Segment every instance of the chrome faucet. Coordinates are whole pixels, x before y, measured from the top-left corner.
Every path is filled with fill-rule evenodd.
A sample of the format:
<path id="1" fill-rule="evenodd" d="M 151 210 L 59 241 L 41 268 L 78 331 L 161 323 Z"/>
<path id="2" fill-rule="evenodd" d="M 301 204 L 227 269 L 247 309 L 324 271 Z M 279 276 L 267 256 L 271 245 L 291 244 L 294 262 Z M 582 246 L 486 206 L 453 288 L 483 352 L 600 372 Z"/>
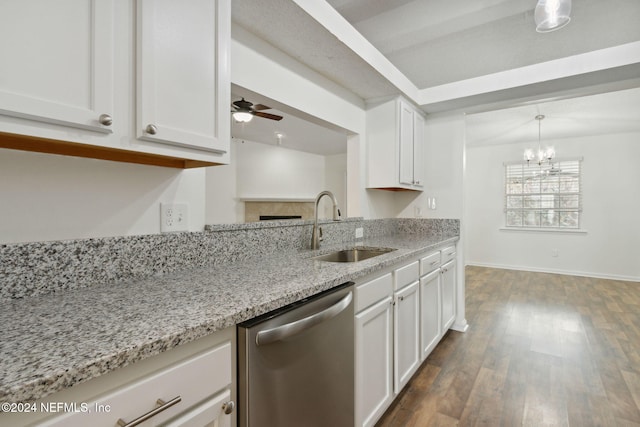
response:
<path id="1" fill-rule="evenodd" d="M 319 249 L 319 243 L 323 240 L 322 235 L 322 228 L 318 226 L 318 206 L 320 199 L 324 196 L 328 196 L 332 199 L 333 207 L 333 221 L 340 221 L 340 210 L 338 209 L 337 200 L 333 193 L 329 191 L 323 191 L 318 194 L 315 201 L 314 224 L 312 234 L 312 238 L 311 249 Z"/>

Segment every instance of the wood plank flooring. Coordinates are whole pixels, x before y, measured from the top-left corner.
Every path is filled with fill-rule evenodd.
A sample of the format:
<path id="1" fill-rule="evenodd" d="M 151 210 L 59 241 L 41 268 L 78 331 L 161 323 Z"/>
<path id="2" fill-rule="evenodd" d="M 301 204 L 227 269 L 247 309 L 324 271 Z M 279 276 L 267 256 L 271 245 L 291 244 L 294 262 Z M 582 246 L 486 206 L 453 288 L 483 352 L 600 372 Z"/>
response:
<path id="1" fill-rule="evenodd" d="M 412 379 L 403 392 L 378 423 L 377 427 L 443 426 L 640 426 L 640 283 L 476 267 L 466 267 L 466 317 L 470 327 L 466 333 L 449 331 Z"/>

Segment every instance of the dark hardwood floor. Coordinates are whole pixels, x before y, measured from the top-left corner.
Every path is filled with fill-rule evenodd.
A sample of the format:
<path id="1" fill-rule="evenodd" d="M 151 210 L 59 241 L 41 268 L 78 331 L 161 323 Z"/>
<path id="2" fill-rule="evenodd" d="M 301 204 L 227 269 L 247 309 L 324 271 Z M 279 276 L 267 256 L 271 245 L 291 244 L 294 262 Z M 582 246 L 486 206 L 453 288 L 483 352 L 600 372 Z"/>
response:
<path id="1" fill-rule="evenodd" d="M 410 383 L 379 422 L 377 427 L 440 426 L 640 426 L 640 283 L 476 267 L 466 267 L 466 317 L 470 327 L 466 333 L 449 331 L 412 379 Z"/>

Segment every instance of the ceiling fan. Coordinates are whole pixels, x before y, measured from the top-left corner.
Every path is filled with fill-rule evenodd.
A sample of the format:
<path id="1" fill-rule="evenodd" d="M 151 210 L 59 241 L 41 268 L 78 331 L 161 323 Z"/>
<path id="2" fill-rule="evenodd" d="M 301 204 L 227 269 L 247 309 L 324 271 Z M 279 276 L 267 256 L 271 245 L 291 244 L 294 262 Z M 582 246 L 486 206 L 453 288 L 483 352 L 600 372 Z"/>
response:
<path id="1" fill-rule="evenodd" d="M 255 116 L 278 121 L 284 117 L 277 115 L 263 112 L 262 110 L 272 109 L 270 107 L 260 104 L 254 104 L 242 98 L 242 99 L 232 103 L 232 107 L 234 110 L 232 113 L 233 117 L 236 122 L 249 122 Z"/>

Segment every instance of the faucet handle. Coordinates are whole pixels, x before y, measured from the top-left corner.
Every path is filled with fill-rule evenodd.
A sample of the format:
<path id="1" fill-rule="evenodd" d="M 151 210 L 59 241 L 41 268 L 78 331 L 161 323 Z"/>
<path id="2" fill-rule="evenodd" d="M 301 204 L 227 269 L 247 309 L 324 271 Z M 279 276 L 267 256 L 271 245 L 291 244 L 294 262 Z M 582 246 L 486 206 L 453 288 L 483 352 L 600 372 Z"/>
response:
<path id="1" fill-rule="evenodd" d="M 323 238 L 322 227 L 318 227 L 318 241 L 323 241 Z"/>

